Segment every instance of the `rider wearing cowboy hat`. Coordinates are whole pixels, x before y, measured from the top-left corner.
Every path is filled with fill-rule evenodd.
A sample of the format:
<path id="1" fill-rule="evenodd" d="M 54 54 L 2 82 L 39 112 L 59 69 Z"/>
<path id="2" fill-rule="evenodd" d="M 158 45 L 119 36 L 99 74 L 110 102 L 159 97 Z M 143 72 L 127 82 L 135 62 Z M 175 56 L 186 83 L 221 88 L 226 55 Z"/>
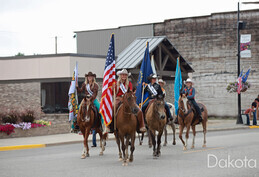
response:
<path id="1" fill-rule="evenodd" d="M 143 82 L 143 85 L 146 85 L 144 92 L 148 92 L 149 96 L 148 98 L 149 98 L 144 104 L 142 107 L 142 112 L 145 113 L 146 109 L 148 106 L 150 101 L 160 95 L 165 96 L 165 92 L 163 92 L 164 89 L 156 82 L 157 76 L 156 74 L 151 74 L 148 78 L 148 79 L 150 82 L 151 83 L 147 84 Z M 165 101 L 166 116 L 167 114 L 168 121 L 172 120 L 172 118 L 171 114 L 170 109 L 167 103 Z"/>
<path id="2" fill-rule="evenodd" d="M 116 98 L 115 103 L 116 110 L 118 110 L 119 105 L 121 104 L 123 100 L 123 96 L 128 90 L 128 89 L 132 91 L 133 89 L 132 83 L 129 81 L 128 76 L 132 75 L 130 74 L 132 73 L 127 73 L 129 72 L 125 69 L 123 69 L 117 72 L 118 79 L 115 85 L 112 86 L 115 87 Z M 138 121 L 139 126 L 139 130 L 136 131 L 145 132 L 146 130 L 146 128 L 145 128 L 143 115 L 140 109 L 139 110 L 136 116 Z M 111 134 L 113 131 L 114 130 L 110 130 Z M 139 108 L 137 105 L 135 106 L 138 108 Z M 110 128 L 112 129 L 113 127 L 111 126 Z M 110 125 L 112 125 L 111 123 Z"/>
<path id="3" fill-rule="evenodd" d="M 202 120 L 202 114 L 200 108 L 195 100 L 195 88 L 191 86 L 194 85 L 193 81 L 189 78 L 185 81 L 186 87 L 183 89 L 182 94 L 186 94 L 187 96 L 187 98 L 192 104 L 196 110 L 198 114 L 199 118 L 199 124 Z M 178 119 L 176 117 L 175 123 L 178 123 Z"/>

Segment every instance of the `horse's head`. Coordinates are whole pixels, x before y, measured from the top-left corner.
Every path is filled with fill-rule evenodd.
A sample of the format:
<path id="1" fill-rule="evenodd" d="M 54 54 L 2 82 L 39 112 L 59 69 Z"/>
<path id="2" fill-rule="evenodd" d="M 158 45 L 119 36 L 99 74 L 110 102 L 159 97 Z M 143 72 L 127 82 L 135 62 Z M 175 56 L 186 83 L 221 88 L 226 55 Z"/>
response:
<path id="1" fill-rule="evenodd" d="M 90 95 L 85 95 L 87 96 L 83 98 L 83 102 L 81 104 L 81 108 L 82 106 L 81 111 L 81 117 L 85 119 L 83 120 L 90 120 L 90 108 L 91 108 L 90 106 L 92 102 L 90 98 Z"/>
<path id="2" fill-rule="evenodd" d="M 179 110 L 183 111 L 183 113 L 186 113 L 188 110 L 188 103 L 187 105 L 188 100 L 186 94 L 181 94 L 179 100 L 178 104 L 179 106 Z"/>
<path id="3" fill-rule="evenodd" d="M 164 119 L 166 118 L 165 107 L 164 95 L 158 95 L 155 101 L 155 108 L 156 106 L 155 110 L 156 110 L 158 114 L 160 119 Z"/>
<path id="4" fill-rule="evenodd" d="M 134 93 L 129 89 L 128 90 L 124 95 L 123 98 L 123 104 L 127 107 L 129 107 L 132 113 L 135 114 L 137 113 L 139 109 L 137 108 L 136 103 L 136 97 Z"/>

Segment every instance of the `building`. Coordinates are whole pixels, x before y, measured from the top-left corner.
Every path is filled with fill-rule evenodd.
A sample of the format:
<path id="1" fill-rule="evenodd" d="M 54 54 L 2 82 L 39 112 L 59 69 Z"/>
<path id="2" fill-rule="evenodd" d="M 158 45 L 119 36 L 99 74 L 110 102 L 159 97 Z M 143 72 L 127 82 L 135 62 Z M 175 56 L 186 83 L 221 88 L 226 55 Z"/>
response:
<path id="1" fill-rule="evenodd" d="M 228 116 L 232 117 L 237 116 L 237 93 L 227 93 L 226 89 L 227 83 L 236 81 L 237 77 L 237 12 L 222 12 L 204 16 L 174 19 L 169 19 L 159 23 L 129 26 L 125 26 L 113 29 L 96 30 L 76 32 L 77 36 L 77 53 L 93 52 L 90 54 L 105 54 L 107 49 L 108 43 L 111 33 L 115 33 L 116 44 L 115 48 L 119 46 L 115 54 L 119 56 L 123 52 L 123 48 L 130 45 L 137 37 L 166 36 L 168 40 L 172 42 L 174 46 L 195 72 L 188 74 L 194 80 L 197 93 L 197 100 L 203 102 L 207 107 L 210 116 Z M 240 11 L 240 20 L 247 22 L 246 29 L 241 31 L 241 34 L 252 34 L 251 46 L 252 58 L 241 59 L 241 68 L 248 69 L 251 65 L 252 69 L 248 80 L 253 86 L 245 92 L 241 94 L 242 102 L 241 109 L 245 109 L 249 108 L 253 100 L 259 93 L 259 78 L 258 74 L 259 62 L 259 9 Z M 169 87 L 167 92 L 172 93 Z M 171 80 L 167 85 L 173 83 Z"/>

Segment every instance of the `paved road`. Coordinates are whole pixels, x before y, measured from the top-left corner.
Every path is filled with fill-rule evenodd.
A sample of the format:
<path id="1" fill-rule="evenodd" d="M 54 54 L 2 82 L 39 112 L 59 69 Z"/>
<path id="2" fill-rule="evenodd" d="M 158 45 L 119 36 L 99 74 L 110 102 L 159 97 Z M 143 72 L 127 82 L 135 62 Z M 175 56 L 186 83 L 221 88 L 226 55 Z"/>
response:
<path id="1" fill-rule="evenodd" d="M 258 129 L 245 129 L 243 130 L 219 131 L 208 133 L 207 142 L 208 148 L 201 148 L 203 136 L 201 132 L 197 134 L 196 143 L 196 148 L 193 150 L 182 151 L 182 145 L 177 137 L 177 146 L 172 146 L 170 141 L 168 147 L 162 147 L 162 156 L 158 159 L 153 159 L 152 154 L 152 150 L 148 148 L 146 140 L 143 146 L 136 145 L 134 162 L 129 164 L 129 166 L 123 167 L 121 162 L 118 161 L 117 151 L 117 147 L 114 141 L 108 141 L 104 156 L 99 156 L 99 148 L 94 148 L 90 149 L 90 157 L 84 160 L 80 159 L 83 144 L 75 144 L 55 146 L 45 148 L 10 151 L 6 151 L 0 152 L 0 169 L 1 177 L 31 177 L 40 176 L 57 177 L 61 176 L 68 177 L 100 176 L 109 177 L 124 177 L 141 176 L 170 177 L 177 176 L 181 177 L 186 176 L 199 177 L 218 176 L 238 176 L 242 177 L 246 176 L 259 177 L 259 133 Z M 217 166 L 209 168 L 208 166 Z M 216 165 L 216 157 L 218 162 Z M 228 157 L 230 163 L 227 162 Z M 222 168 L 228 166 L 230 168 Z"/>

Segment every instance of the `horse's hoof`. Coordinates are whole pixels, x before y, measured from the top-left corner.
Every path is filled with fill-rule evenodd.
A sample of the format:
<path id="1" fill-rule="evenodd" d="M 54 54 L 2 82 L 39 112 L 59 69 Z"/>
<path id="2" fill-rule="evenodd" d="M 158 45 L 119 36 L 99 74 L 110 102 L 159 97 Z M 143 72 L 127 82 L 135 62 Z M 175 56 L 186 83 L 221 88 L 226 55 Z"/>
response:
<path id="1" fill-rule="evenodd" d="M 120 161 L 124 160 L 120 157 L 119 160 Z"/>
<path id="2" fill-rule="evenodd" d="M 129 162 L 133 162 L 133 158 L 131 158 L 130 157 Z"/>
<path id="3" fill-rule="evenodd" d="M 149 148 L 152 148 L 152 145 L 149 145 Z"/>
<path id="4" fill-rule="evenodd" d="M 183 149 L 185 152 L 187 149 L 187 147 L 184 146 Z"/>
<path id="5" fill-rule="evenodd" d="M 129 165 L 125 162 L 121 165 L 123 166 L 127 166 Z"/>
<path id="6" fill-rule="evenodd" d="M 105 147 L 104 148 L 103 146 L 102 151 L 105 151 Z"/>
<path id="7" fill-rule="evenodd" d="M 206 148 L 206 144 L 205 144 L 201 147 Z"/>
<path id="8" fill-rule="evenodd" d="M 194 146 L 191 146 L 191 149 L 194 149 Z"/>
<path id="9" fill-rule="evenodd" d="M 84 153 L 81 157 L 81 159 L 85 159 L 86 157 L 86 155 Z"/>
<path id="10" fill-rule="evenodd" d="M 86 157 L 89 157 L 91 155 L 87 154 L 86 153 Z"/>
<path id="11" fill-rule="evenodd" d="M 103 156 L 103 152 L 101 152 L 100 151 L 99 156 Z"/>
<path id="12" fill-rule="evenodd" d="M 140 142 L 139 144 L 141 147 L 142 143 L 142 142 Z"/>
<path id="13" fill-rule="evenodd" d="M 167 146 L 167 143 L 164 143 L 163 146 Z"/>
<path id="14" fill-rule="evenodd" d="M 171 144 L 176 145 L 176 142 L 175 141 Z"/>

